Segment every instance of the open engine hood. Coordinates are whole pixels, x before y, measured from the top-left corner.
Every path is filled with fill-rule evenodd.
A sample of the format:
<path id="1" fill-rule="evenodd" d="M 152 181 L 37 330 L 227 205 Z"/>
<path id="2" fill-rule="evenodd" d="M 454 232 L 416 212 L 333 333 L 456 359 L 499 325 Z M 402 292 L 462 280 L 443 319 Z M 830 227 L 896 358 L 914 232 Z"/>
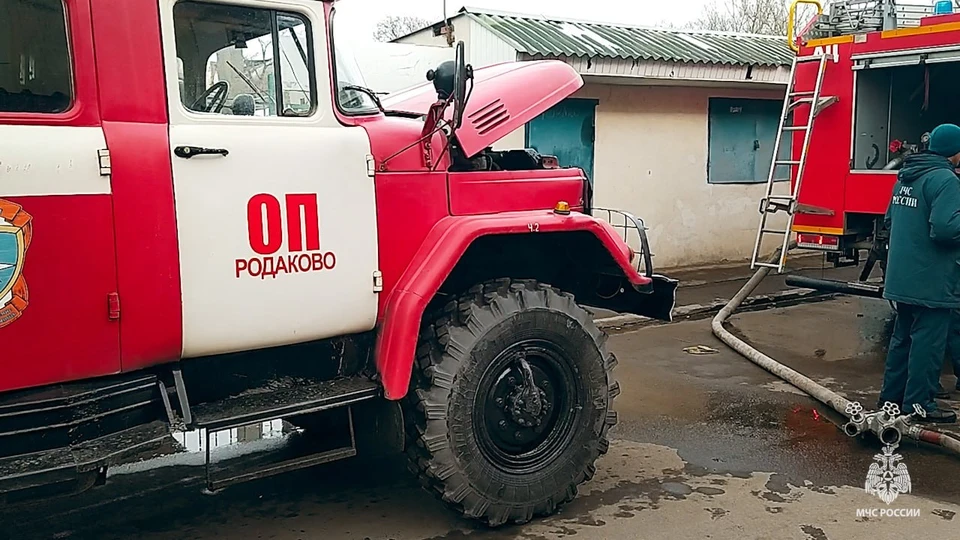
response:
<path id="1" fill-rule="evenodd" d="M 583 84 L 582 77 L 569 65 L 557 60 L 543 60 L 497 64 L 475 70 L 472 90 L 465 111 L 462 125 L 457 132 L 458 140 L 467 157 L 471 157 L 528 122 L 579 89 Z M 437 101 L 436 92 L 431 81 L 391 95 L 382 100 L 385 110 L 408 113 L 426 115 L 431 105 Z M 452 117 L 452 107 L 448 107 L 445 118 L 449 121 Z"/>

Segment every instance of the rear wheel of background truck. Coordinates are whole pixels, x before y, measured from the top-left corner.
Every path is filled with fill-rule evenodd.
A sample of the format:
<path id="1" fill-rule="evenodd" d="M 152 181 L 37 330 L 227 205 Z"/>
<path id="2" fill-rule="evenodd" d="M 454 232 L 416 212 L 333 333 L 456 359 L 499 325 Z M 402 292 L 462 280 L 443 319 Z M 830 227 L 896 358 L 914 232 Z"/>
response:
<path id="1" fill-rule="evenodd" d="M 607 432 L 617 421 L 611 405 L 620 388 L 610 375 L 617 359 L 605 347 L 606 337 L 594 324 L 590 315 L 575 303 L 573 296 L 536 282 L 501 280 L 479 285 L 449 304 L 431 319 L 425 321 L 411 392 L 406 399 L 408 444 L 407 451 L 411 465 L 425 487 L 466 517 L 482 520 L 493 526 L 510 522 L 523 523 L 536 516 L 550 515 L 577 495 L 577 486 L 594 476 L 596 459 L 608 449 Z"/>

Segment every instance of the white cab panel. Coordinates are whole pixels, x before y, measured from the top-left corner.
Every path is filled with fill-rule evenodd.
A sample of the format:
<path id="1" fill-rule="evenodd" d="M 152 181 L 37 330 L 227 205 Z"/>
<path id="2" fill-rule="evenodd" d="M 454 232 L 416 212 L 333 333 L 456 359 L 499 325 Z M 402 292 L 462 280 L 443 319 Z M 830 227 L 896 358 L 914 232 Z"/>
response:
<path id="1" fill-rule="evenodd" d="M 107 194 L 111 192 L 109 175 L 101 175 L 100 161 L 98 152 L 107 148 L 102 129 L 98 127 L 0 125 L 0 197 L 97 194 Z"/>
<path id="2" fill-rule="evenodd" d="M 373 179 L 367 173 L 368 138 L 364 129 L 339 126 L 330 109 L 322 4 L 318 2 L 285 2 L 282 7 L 308 20 L 313 32 L 316 108 L 300 117 L 275 116 L 277 108 L 254 116 L 218 114 L 188 111 L 179 94 L 177 44 L 173 37 L 173 1 L 161 1 L 169 101 L 171 154 L 179 238 L 183 312 L 183 357 L 193 357 L 309 341 L 374 329 L 379 295 L 373 291 L 373 276 L 378 267 L 375 193 Z M 176 148 L 184 146 L 227 150 L 228 154 L 195 155 L 186 159 Z M 307 83 L 301 71 L 294 89 L 287 94 L 301 96 Z M 259 8 L 260 2 L 218 2 L 213 5 Z M 281 52 L 284 62 L 297 62 L 298 54 L 292 46 Z M 257 47 L 250 41 L 242 53 L 248 61 Z M 246 31 L 262 23 L 249 16 Z M 190 61 L 183 63 L 189 87 Z M 245 61 L 230 50 L 235 65 Z M 263 92 L 270 87 L 265 83 L 256 86 Z M 243 83 L 230 79 L 233 89 Z M 259 74 L 254 67 L 249 78 Z"/>

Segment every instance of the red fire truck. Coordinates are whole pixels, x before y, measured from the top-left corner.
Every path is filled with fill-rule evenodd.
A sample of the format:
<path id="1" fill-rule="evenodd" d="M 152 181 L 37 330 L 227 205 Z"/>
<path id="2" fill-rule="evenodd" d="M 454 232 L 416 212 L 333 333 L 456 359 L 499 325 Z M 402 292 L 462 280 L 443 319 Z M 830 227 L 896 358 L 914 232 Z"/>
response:
<path id="1" fill-rule="evenodd" d="M 474 71 L 464 61 L 463 44 L 419 86 L 385 101 L 364 85 L 345 39 L 339 39 L 332 0 L 0 0 L 0 423 L 0 506 L 108 482 L 108 467 L 172 443 L 171 431 L 196 430 L 206 437 L 207 486 L 211 491 L 241 481 L 353 456 L 362 447 L 404 446 L 424 485 L 459 512 L 495 525 L 552 513 L 592 475 L 617 416 L 610 405 L 620 389 L 610 373 L 616 362 L 584 305 L 670 320 L 677 282 L 653 273 L 643 224 L 625 212 L 610 220 L 594 217 L 590 184 L 580 169 L 559 167 L 556 159 L 526 149 L 495 151 L 490 146 L 581 87 L 582 78 L 563 62 L 508 63 Z M 281 417 L 313 435 L 269 458 L 217 461 L 210 454 L 210 434 Z"/>
<path id="2" fill-rule="evenodd" d="M 823 8 L 813 0 L 802 0 L 791 5 L 791 26 L 798 4 L 813 4 L 819 13 L 796 38 L 788 38 L 797 53 L 784 106 L 779 144 L 792 144 L 792 157 L 773 163 L 766 197 L 763 201 L 753 266 L 761 266 L 762 241 L 772 237 L 783 247 L 794 233 L 799 248 L 823 251 L 835 266 L 860 265 L 862 251 L 867 254 L 859 281 L 866 281 L 877 263 L 884 268 L 886 235 L 882 219 L 890 200 L 897 171 L 905 156 L 924 147 L 928 132 L 942 122 L 960 123 L 960 103 L 956 98 L 956 85 L 960 80 L 960 14 L 935 15 L 931 6 L 901 6 L 891 1 L 836 1 Z M 847 292 L 879 296 L 882 287 L 858 283 L 854 288 L 839 286 Z M 838 284 L 801 278 L 804 285 L 837 290 Z M 789 172 L 791 190 L 781 189 L 777 181 Z M 785 211 L 787 227 L 772 216 Z M 770 265 L 782 271 L 784 259 Z"/>

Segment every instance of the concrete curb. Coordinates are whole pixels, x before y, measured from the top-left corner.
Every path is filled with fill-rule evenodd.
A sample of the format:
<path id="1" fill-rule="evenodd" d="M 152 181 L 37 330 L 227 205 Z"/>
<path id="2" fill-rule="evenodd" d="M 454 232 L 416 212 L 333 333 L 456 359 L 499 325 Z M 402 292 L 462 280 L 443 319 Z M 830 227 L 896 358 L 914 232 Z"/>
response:
<path id="1" fill-rule="evenodd" d="M 774 307 L 779 304 L 788 305 L 805 301 L 824 300 L 839 296 L 838 294 L 805 289 L 793 289 L 765 295 L 756 295 L 745 300 L 739 308 L 740 312 Z M 670 324 L 650 318 L 629 314 L 593 320 L 600 329 L 620 329 L 631 327 Z M 727 304 L 729 300 L 719 300 L 708 304 L 694 304 L 677 307 L 674 311 L 673 322 L 701 318 L 717 313 Z"/>

